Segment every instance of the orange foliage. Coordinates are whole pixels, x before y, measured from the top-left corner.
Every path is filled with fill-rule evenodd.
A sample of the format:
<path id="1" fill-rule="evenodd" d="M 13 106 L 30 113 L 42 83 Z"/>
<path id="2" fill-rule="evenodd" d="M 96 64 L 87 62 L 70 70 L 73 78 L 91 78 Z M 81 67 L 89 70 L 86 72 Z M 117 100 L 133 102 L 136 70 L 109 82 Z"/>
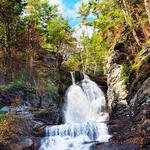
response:
<path id="1" fill-rule="evenodd" d="M 19 43 L 23 43 L 24 45 L 23 46 L 29 46 L 29 43 L 32 41 L 34 41 L 35 44 L 39 44 L 40 45 L 42 41 L 41 35 L 40 34 L 36 27 L 36 25 L 32 24 L 28 30 L 28 31 L 25 32 L 20 35 L 17 40 L 18 40 Z M 26 42 L 26 45 L 25 44 Z"/>
<path id="2" fill-rule="evenodd" d="M 35 34 L 35 41 L 39 43 L 40 45 L 42 41 L 40 33 L 36 31 Z"/>
<path id="3" fill-rule="evenodd" d="M 116 26 L 114 32 L 115 30 L 115 35 L 114 33 L 115 37 L 115 39 L 117 42 L 120 38 L 123 30 L 121 27 L 122 26 Z"/>
<path id="4" fill-rule="evenodd" d="M 12 49 L 11 53 L 11 57 L 12 57 L 19 60 L 20 59 L 23 57 L 23 53 L 22 52 L 17 50 L 18 49 Z"/>
<path id="5" fill-rule="evenodd" d="M 142 144 L 144 140 L 144 138 L 140 137 L 133 137 L 135 138 L 130 138 L 129 137 L 128 142 L 134 143 L 138 143 Z"/>
<path id="6" fill-rule="evenodd" d="M 2 142 L 7 139 L 21 132 L 19 128 L 18 127 L 19 123 L 20 125 L 21 120 L 17 117 L 13 116 L 9 114 L 7 114 L 6 113 L 5 118 L 0 124 L 0 142 Z"/>

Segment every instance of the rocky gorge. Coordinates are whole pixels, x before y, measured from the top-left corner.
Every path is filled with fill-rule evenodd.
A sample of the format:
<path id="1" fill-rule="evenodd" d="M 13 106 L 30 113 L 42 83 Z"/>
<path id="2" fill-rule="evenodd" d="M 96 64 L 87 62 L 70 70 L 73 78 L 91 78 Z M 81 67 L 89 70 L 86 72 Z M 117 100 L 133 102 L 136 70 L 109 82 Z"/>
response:
<path id="1" fill-rule="evenodd" d="M 150 150 L 150 0 L 145 0 L 61 0 L 0 0 L 0 150 Z"/>
<path id="2" fill-rule="evenodd" d="M 150 91 L 149 87 L 150 83 L 149 71 L 150 67 L 149 53 L 143 58 L 141 58 L 143 62 L 137 71 L 132 71 L 128 77 L 130 82 L 128 86 L 125 84 L 123 79 L 121 76 L 121 71 L 124 64 L 127 63 L 127 54 L 122 52 L 116 51 L 113 55 L 109 57 L 106 71 L 107 73 L 107 85 L 106 81 L 99 78 L 93 78 L 94 81 L 97 81 L 102 88 L 106 92 L 108 106 L 108 110 L 110 114 L 110 119 L 108 123 L 109 133 L 113 136 L 108 143 L 102 143 L 93 145 L 90 149 L 97 150 L 101 149 L 104 150 L 124 150 L 129 149 L 134 150 L 138 150 L 142 149 L 147 150 L 150 148 L 150 133 L 149 135 L 150 129 L 149 127 L 150 123 Z M 2 91 L 0 93 L 0 104 L 1 108 L 0 111 L 6 113 L 6 121 L 10 121 L 6 125 L 6 129 L 2 132 L 3 138 L 0 147 L 1 150 L 36 150 L 39 148 L 41 139 L 45 134 L 45 127 L 48 125 L 56 125 L 61 124 L 63 120 L 62 107 L 58 105 L 49 91 L 45 91 L 41 94 L 40 94 L 33 90 L 18 88 L 19 89 L 13 89 Z M 61 83 L 58 87 L 58 93 L 60 93 L 60 96 L 64 95 L 66 88 L 71 84 L 71 78 L 69 72 L 63 72 L 60 79 Z M 138 77 L 138 72 L 140 69 L 143 73 L 148 72 L 145 76 Z M 81 80 L 82 76 L 78 72 L 76 75 L 77 80 Z M 65 84 L 63 82 L 67 80 Z M 53 58 L 52 61 L 53 64 Z"/>
<path id="3" fill-rule="evenodd" d="M 146 47 L 144 51 L 139 58 L 142 62 L 137 70 L 132 70 L 127 76 L 129 81 L 126 85 L 122 76 L 122 69 L 124 65 L 128 63 L 129 59 L 127 54 L 123 52 L 116 51 L 109 59 L 107 66 L 107 83 L 108 87 L 107 94 L 108 103 L 110 114 L 109 129 L 113 136 L 110 140 L 110 143 L 106 144 L 100 144 L 94 147 L 96 149 L 112 149 L 117 150 L 124 149 L 138 150 L 142 149 L 146 150 L 150 149 L 150 133 L 149 129 L 150 121 L 150 100 L 149 102 L 150 94 L 149 84 L 150 79 L 149 74 L 150 67 L 150 63 L 149 54 L 150 54 L 149 47 Z M 147 54 L 145 56 L 144 52 Z"/>

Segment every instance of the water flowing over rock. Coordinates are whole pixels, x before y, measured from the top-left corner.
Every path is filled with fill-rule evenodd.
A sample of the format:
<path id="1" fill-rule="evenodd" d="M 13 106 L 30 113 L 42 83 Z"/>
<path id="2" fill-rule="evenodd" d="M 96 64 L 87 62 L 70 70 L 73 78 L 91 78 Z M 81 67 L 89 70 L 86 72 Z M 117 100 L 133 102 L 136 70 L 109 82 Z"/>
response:
<path id="1" fill-rule="evenodd" d="M 111 137 L 108 133 L 108 129 L 106 123 L 109 117 L 108 113 L 106 111 L 106 104 L 105 97 L 103 93 L 96 83 L 90 80 L 88 76 L 84 75 L 84 79 L 80 82 L 76 83 L 73 73 L 71 73 L 72 77 L 72 84 L 68 89 L 65 96 L 64 115 L 65 124 L 57 126 L 48 126 L 46 129 L 46 137 L 42 139 L 40 150 L 67 150 L 88 150 L 93 143 L 98 142 L 108 142 L 109 138 Z"/>

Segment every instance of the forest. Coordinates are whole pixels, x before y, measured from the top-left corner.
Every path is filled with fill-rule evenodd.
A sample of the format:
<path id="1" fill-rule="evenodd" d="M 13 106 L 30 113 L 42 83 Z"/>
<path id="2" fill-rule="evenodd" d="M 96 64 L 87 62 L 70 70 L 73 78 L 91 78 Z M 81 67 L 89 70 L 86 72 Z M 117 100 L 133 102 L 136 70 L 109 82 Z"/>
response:
<path id="1" fill-rule="evenodd" d="M 83 150 L 125 150 L 129 149 L 134 150 L 148 150 L 150 147 L 150 82 L 150 0 L 144 0 L 59 0 L 55 2 L 50 0 L 0 0 L 0 150 Z M 65 147 L 67 142 L 75 139 L 64 140 L 60 139 L 51 139 L 51 130 L 49 126 L 65 126 L 62 132 L 59 127 L 56 132 L 61 132 L 59 136 L 67 132 L 70 139 L 70 131 L 76 132 L 80 132 L 82 128 L 74 126 L 74 120 L 71 130 L 67 125 L 71 122 L 66 122 L 79 112 L 78 120 L 84 114 L 80 108 L 83 104 L 84 108 L 88 107 L 95 110 L 92 114 L 100 112 L 98 115 L 103 119 L 98 127 L 105 121 L 110 137 L 106 140 L 99 141 L 98 138 L 90 140 L 76 139 L 76 141 L 83 141 L 82 147 L 73 142 L 72 148 Z M 86 130 L 96 135 L 99 131 L 96 131 L 97 125 L 90 124 L 92 120 L 88 119 L 89 124 L 84 126 L 86 128 L 81 134 Z M 42 145 L 41 141 L 49 129 L 50 139 Z M 89 104 L 86 100 L 95 97 L 95 103 Z M 54 144 L 50 145 L 53 140 L 60 145 L 63 147 Z M 88 95 L 89 89 L 95 96 Z M 104 136 L 99 138 L 105 139 L 107 137 Z M 97 99 L 101 99 L 98 104 Z M 103 94 L 99 95 L 101 90 Z M 89 143 L 92 148 L 89 149 Z M 105 115 L 108 116 L 103 120 Z M 44 144 L 49 146 L 43 147 Z M 76 24 L 72 24 L 73 20 Z M 106 99 L 104 103 L 102 99 Z"/>

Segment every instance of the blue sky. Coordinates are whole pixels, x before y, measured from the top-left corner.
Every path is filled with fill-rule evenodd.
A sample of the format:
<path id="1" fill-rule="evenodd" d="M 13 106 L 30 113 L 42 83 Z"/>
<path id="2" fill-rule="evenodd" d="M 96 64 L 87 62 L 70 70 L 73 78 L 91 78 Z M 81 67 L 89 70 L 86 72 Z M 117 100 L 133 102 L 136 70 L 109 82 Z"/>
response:
<path id="1" fill-rule="evenodd" d="M 70 27 L 73 27 L 79 24 L 81 19 L 76 17 L 79 15 L 77 14 L 78 10 L 81 5 L 81 0 L 49 0 L 51 4 L 56 4 L 60 7 L 58 7 L 60 13 L 62 13 L 64 17 L 68 20 L 70 25 L 72 26 Z M 84 3 L 87 3 L 88 0 L 83 0 Z M 93 18 L 91 17 L 88 19 L 90 20 Z"/>
<path id="2" fill-rule="evenodd" d="M 78 19 L 76 15 L 75 17 L 76 14 L 77 16 L 77 10 L 76 10 L 78 5 L 79 5 L 80 0 L 63 0 L 64 4 L 68 10 L 70 10 L 74 11 L 75 14 L 75 15 L 71 14 L 73 15 L 71 15 L 65 16 L 68 20 L 70 24 L 72 27 L 80 23 L 80 19 L 79 18 Z"/>
<path id="3" fill-rule="evenodd" d="M 78 14 L 78 12 L 77 14 L 79 8 L 80 8 L 82 0 L 49 0 L 49 2 L 51 5 L 56 4 L 54 5 L 58 5 L 58 7 L 59 13 L 60 13 L 68 20 L 71 27 L 75 29 L 75 33 L 74 31 L 73 36 L 74 37 L 79 41 L 80 44 L 80 38 L 82 34 L 83 33 L 84 33 L 88 36 L 91 37 L 93 33 L 93 29 L 92 27 L 79 24 L 81 20 L 80 18 L 77 18 Z M 89 21 L 93 20 L 94 16 L 90 15 L 88 18 Z M 83 0 L 84 3 L 86 3 L 90 0 Z"/>
<path id="4" fill-rule="evenodd" d="M 70 8 L 71 9 L 73 9 L 75 4 L 81 0 L 63 0 L 64 4 Z"/>

